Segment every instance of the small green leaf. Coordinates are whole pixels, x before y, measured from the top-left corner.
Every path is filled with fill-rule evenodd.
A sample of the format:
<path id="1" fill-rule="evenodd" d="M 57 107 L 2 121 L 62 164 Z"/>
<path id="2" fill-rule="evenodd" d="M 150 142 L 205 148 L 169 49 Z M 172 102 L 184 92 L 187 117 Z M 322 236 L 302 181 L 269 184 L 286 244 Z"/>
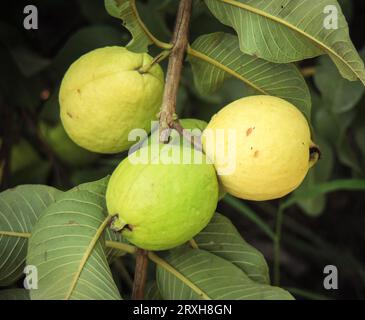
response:
<path id="1" fill-rule="evenodd" d="M 131 50 L 137 52 L 148 52 L 148 46 L 154 43 L 160 43 L 149 31 L 144 24 L 141 19 L 138 13 L 136 5 L 135 0 L 104 0 L 105 7 L 108 13 L 112 16 L 120 19 L 123 21 L 123 25 L 128 29 L 132 36 L 132 40 L 128 43 L 127 47 Z"/>

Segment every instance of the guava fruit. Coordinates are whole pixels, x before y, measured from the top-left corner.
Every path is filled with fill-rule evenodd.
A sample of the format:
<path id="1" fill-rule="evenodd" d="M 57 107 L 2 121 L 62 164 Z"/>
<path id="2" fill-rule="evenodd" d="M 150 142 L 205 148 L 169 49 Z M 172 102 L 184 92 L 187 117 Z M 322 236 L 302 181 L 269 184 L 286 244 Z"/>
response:
<path id="1" fill-rule="evenodd" d="M 311 166 L 318 160 L 319 150 L 311 140 L 310 128 L 306 119 L 296 107 L 283 99 L 271 96 L 252 96 L 237 100 L 220 110 L 211 120 L 203 133 L 202 142 L 204 151 L 214 164 L 220 181 L 227 192 L 239 198 L 251 200 L 268 200 L 282 197 L 297 188 L 303 180 Z"/>
<path id="2" fill-rule="evenodd" d="M 21 171 L 30 167 L 34 165 L 42 159 L 40 157 L 33 147 L 26 139 L 21 139 L 13 145 L 11 149 L 10 156 L 10 172 L 13 174 Z"/>
<path id="3" fill-rule="evenodd" d="M 128 141 L 128 135 L 132 129 L 139 128 L 150 132 L 151 120 L 155 119 L 161 104 L 164 85 L 164 76 L 160 65 L 154 64 L 147 72 L 139 70 L 152 62 L 152 57 L 145 53 L 133 53 L 122 47 L 113 46 L 96 49 L 82 56 L 71 65 L 64 77 L 61 84 L 59 96 L 61 120 L 67 133 L 76 144 L 90 151 L 109 154 L 125 151 L 132 145 L 134 141 Z"/>
<path id="4" fill-rule="evenodd" d="M 80 147 L 73 142 L 69 137 L 65 131 L 61 123 L 59 123 L 54 126 L 48 124 L 44 122 L 40 122 L 39 129 L 41 134 L 45 141 L 52 149 L 59 159 L 60 159 L 65 163 L 71 166 L 84 166 L 93 162 L 97 159 L 98 155 Z"/>
<path id="5" fill-rule="evenodd" d="M 113 216 L 111 226 L 113 230 L 120 231 L 127 240 L 141 248 L 149 250 L 165 250 L 182 244 L 192 238 L 206 226 L 214 214 L 218 198 L 218 184 L 216 174 L 213 165 L 207 163 L 204 155 L 200 151 L 194 150 L 201 156 L 202 162 L 185 164 L 182 162 L 184 153 L 192 153 L 193 149 L 189 147 L 183 147 L 179 145 L 161 145 L 143 147 L 123 160 L 113 173 L 108 184 L 106 195 L 106 202 L 109 215 Z M 149 153 L 152 147 L 157 147 L 157 156 L 151 157 L 144 163 L 136 163 L 138 158 L 145 152 Z M 175 153 L 179 155 L 174 158 L 174 162 L 166 163 L 165 159 Z"/>

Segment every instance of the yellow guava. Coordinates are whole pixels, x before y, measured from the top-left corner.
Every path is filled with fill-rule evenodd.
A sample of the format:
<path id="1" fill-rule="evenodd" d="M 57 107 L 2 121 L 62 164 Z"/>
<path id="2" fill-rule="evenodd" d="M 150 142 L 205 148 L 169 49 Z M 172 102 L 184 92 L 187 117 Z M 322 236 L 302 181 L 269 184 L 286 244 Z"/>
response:
<path id="1" fill-rule="evenodd" d="M 75 143 L 84 148 L 94 152 L 105 153 L 117 153 L 126 150 L 132 145 L 134 141 L 128 141 L 128 135 L 132 129 L 139 128 L 150 132 L 151 120 L 155 119 L 161 104 L 164 85 L 164 77 L 162 69 L 158 64 L 154 64 L 146 73 L 139 70 L 152 62 L 152 57 L 145 53 L 133 53 L 122 47 L 113 46 L 96 49 L 82 56 L 71 65 L 64 77 L 61 84 L 59 96 L 61 119 L 66 132 Z"/>
<path id="2" fill-rule="evenodd" d="M 203 148 L 206 154 L 214 163 L 220 181 L 227 192 L 239 198 L 258 201 L 279 198 L 289 193 L 299 186 L 311 166 L 318 160 L 319 150 L 311 140 L 311 133 L 307 120 L 295 106 L 284 100 L 273 96 L 252 96 L 237 100 L 220 110 L 217 114 L 213 116 L 202 136 Z"/>
<path id="3" fill-rule="evenodd" d="M 165 250 L 182 244 L 192 238 L 206 226 L 215 212 L 218 198 L 218 184 L 214 166 L 207 163 L 204 155 L 200 151 L 194 150 L 201 156 L 202 162 L 198 163 L 191 162 L 186 164 L 182 162 L 184 153 L 192 153 L 194 149 L 175 145 L 152 145 L 141 149 L 132 154 L 127 158 L 123 160 L 113 173 L 108 184 L 106 195 L 106 201 L 109 215 L 114 216 L 111 226 L 114 231 L 120 231 L 127 240 L 141 248 L 151 250 Z M 157 155 L 152 156 L 143 163 L 136 163 L 144 153 L 150 154 L 152 148 L 157 148 Z M 169 163 L 165 160 L 175 154 L 174 161 Z"/>
<path id="4" fill-rule="evenodd" d="M 52 126 L 42 121 L 39 126 L 39 130 L 42 136 L 46 142 L 52 149 L 59 159 L 60 159 L 65 163 L 71 166 L 84 166 L 89 164 L 93 162 L 97 159 L 98 155 L 80 147 L 73 142 L 69 137 L 65 131 L 61 123 L 54 126 Z"/>

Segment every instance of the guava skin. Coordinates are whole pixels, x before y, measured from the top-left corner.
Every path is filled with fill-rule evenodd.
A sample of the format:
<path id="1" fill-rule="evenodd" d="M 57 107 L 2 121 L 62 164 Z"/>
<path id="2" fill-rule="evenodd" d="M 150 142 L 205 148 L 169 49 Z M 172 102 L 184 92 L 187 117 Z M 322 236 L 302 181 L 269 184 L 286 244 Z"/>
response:
<path id="1" fill-rule="evenodd" d="M 40 133 L 43 138 L 52 149 L 58 157 L 60 159 L 66 164 L 71 165 L 69 166 L 79 167 L 87 165 L 93 162 L 98 158 L 98 154 L 94 153 L 80 147 L 73 142 L 69 137 L 65 131 L 61 123 L 54 126 L 49 125 L 44 122 L 40 122 L 39 129 Z"/>
<path id="2" fill-rule="evenodd" d="M 148 65 L 152 61 L 152 57 L 145 53 L 133 53 L 122 47 L 113 46 L 96 49 L 82 56 L 71 65 L 64 77 L 61 84 L 59 96 L 61 120 L 67 133 L 74 142 L 85 149 L 95 152 L 108 154 L 121 152 L 127 150 L 134 142 L 128 140 L 128 135 L 132 129 L 139 128 L 150 132 L 151 120 L 155 119 L 161 105 L 164 86 L 164 77 L 162 69 L 158 64 L 154 64 L 147 72 L 143 73 L 138 70 L 142 67 Z"/>
<path id="3" fill-rule="evenodd" d="M 143 148 L 123 160 L 113 173 L 108 184 L 106 195 L 106 201 L 109 215 L 115 216 L 111 226 L 112 230 L 120 230 L 125 238 L 132 243 L 141 248 L 149 250 L 163 250 L 173 248 L 190 240 L 208 224 L 215 211 L 218 199 L 218 184 L 216 175 L 213 165 L 205 163 L 199 164 L 154 164 L 150 162 L 146 164 L 133 164 L 131 161 Z M 159 150 L 160 156 L 179 147 L 181 152 L 191 152 L 192 148 L 185 148 L 178 145 L 160 145 Z"/>
<path id="4" fill-rule="evenodd" d="M 209 158 L 214 160 L 214 165 L 218 172 L 219 179 L 227 192 L 235 196 L 243 199 L 259 201 L 274 199 L 283 197 L 298 187 L 318 157 L 311 158 L 310 149 L 315 146 L 311 140 L 311 132 L 307 121 L 303 114 L 293 105 L 282 99 L 270 96 L 252 96 L 237 100 L 223 108 L 212 118 L 202 136 L 203 149 Z M 224 156 L 228 149 L 228 129 L 235 130 L 236 134 L 236 155 L 231 155 L 229 160 L 235 162 L 236 166 L 234 172 L 227 174 L 219 174 L 219 170 L 224 166 Z M 224 147 L 217 150 L 207 143 L 210 129 L 217 133 L 217 129 L 223 129 L 225 134 Z M 215 145 L 214 133 L 213 135 L 213 145 Z"/>

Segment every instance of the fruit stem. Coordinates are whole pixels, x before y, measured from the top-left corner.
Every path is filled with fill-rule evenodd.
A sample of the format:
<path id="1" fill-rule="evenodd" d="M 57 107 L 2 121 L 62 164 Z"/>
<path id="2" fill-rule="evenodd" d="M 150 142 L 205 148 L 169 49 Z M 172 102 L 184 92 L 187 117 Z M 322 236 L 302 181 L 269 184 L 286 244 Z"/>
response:
<path id="1" fill-rule="evenodd" d="M 175 118 L 176 110 L 176 98 L 180 81 L 183 62 L 188 44 L 189 25 L 192 6 L 192 0 L 181 0 L 179 5 L 172 41 L 173 46 L 171 50 L 166 76 L 165 87 L 160 114 L 160 142 L 164 143 L 168 142 L 168 138 L 170 134 L 170 130 L 173 126 L 175 121 L 178 122 Z"/>
<path id="2" fill-rule="evenodd" d="M 132 294 L 132 299 L 135 300 L 143 300 L 144 298 L 144 291 L 147 277 L 148 259 L 148 251 L 141 249 L 137 249 L 136 256 L 136 264 L 134 278 Z"/>
<path id="3" fill-rule="evenodd" d="M 153 59 L 150 63 L 145 65 L 138 69 L 138 72 L 142 74 L 148 73 L 148 72 L 155 64 L 159 63 L 169 56 L 171 50 L 164 50 Z"/>

